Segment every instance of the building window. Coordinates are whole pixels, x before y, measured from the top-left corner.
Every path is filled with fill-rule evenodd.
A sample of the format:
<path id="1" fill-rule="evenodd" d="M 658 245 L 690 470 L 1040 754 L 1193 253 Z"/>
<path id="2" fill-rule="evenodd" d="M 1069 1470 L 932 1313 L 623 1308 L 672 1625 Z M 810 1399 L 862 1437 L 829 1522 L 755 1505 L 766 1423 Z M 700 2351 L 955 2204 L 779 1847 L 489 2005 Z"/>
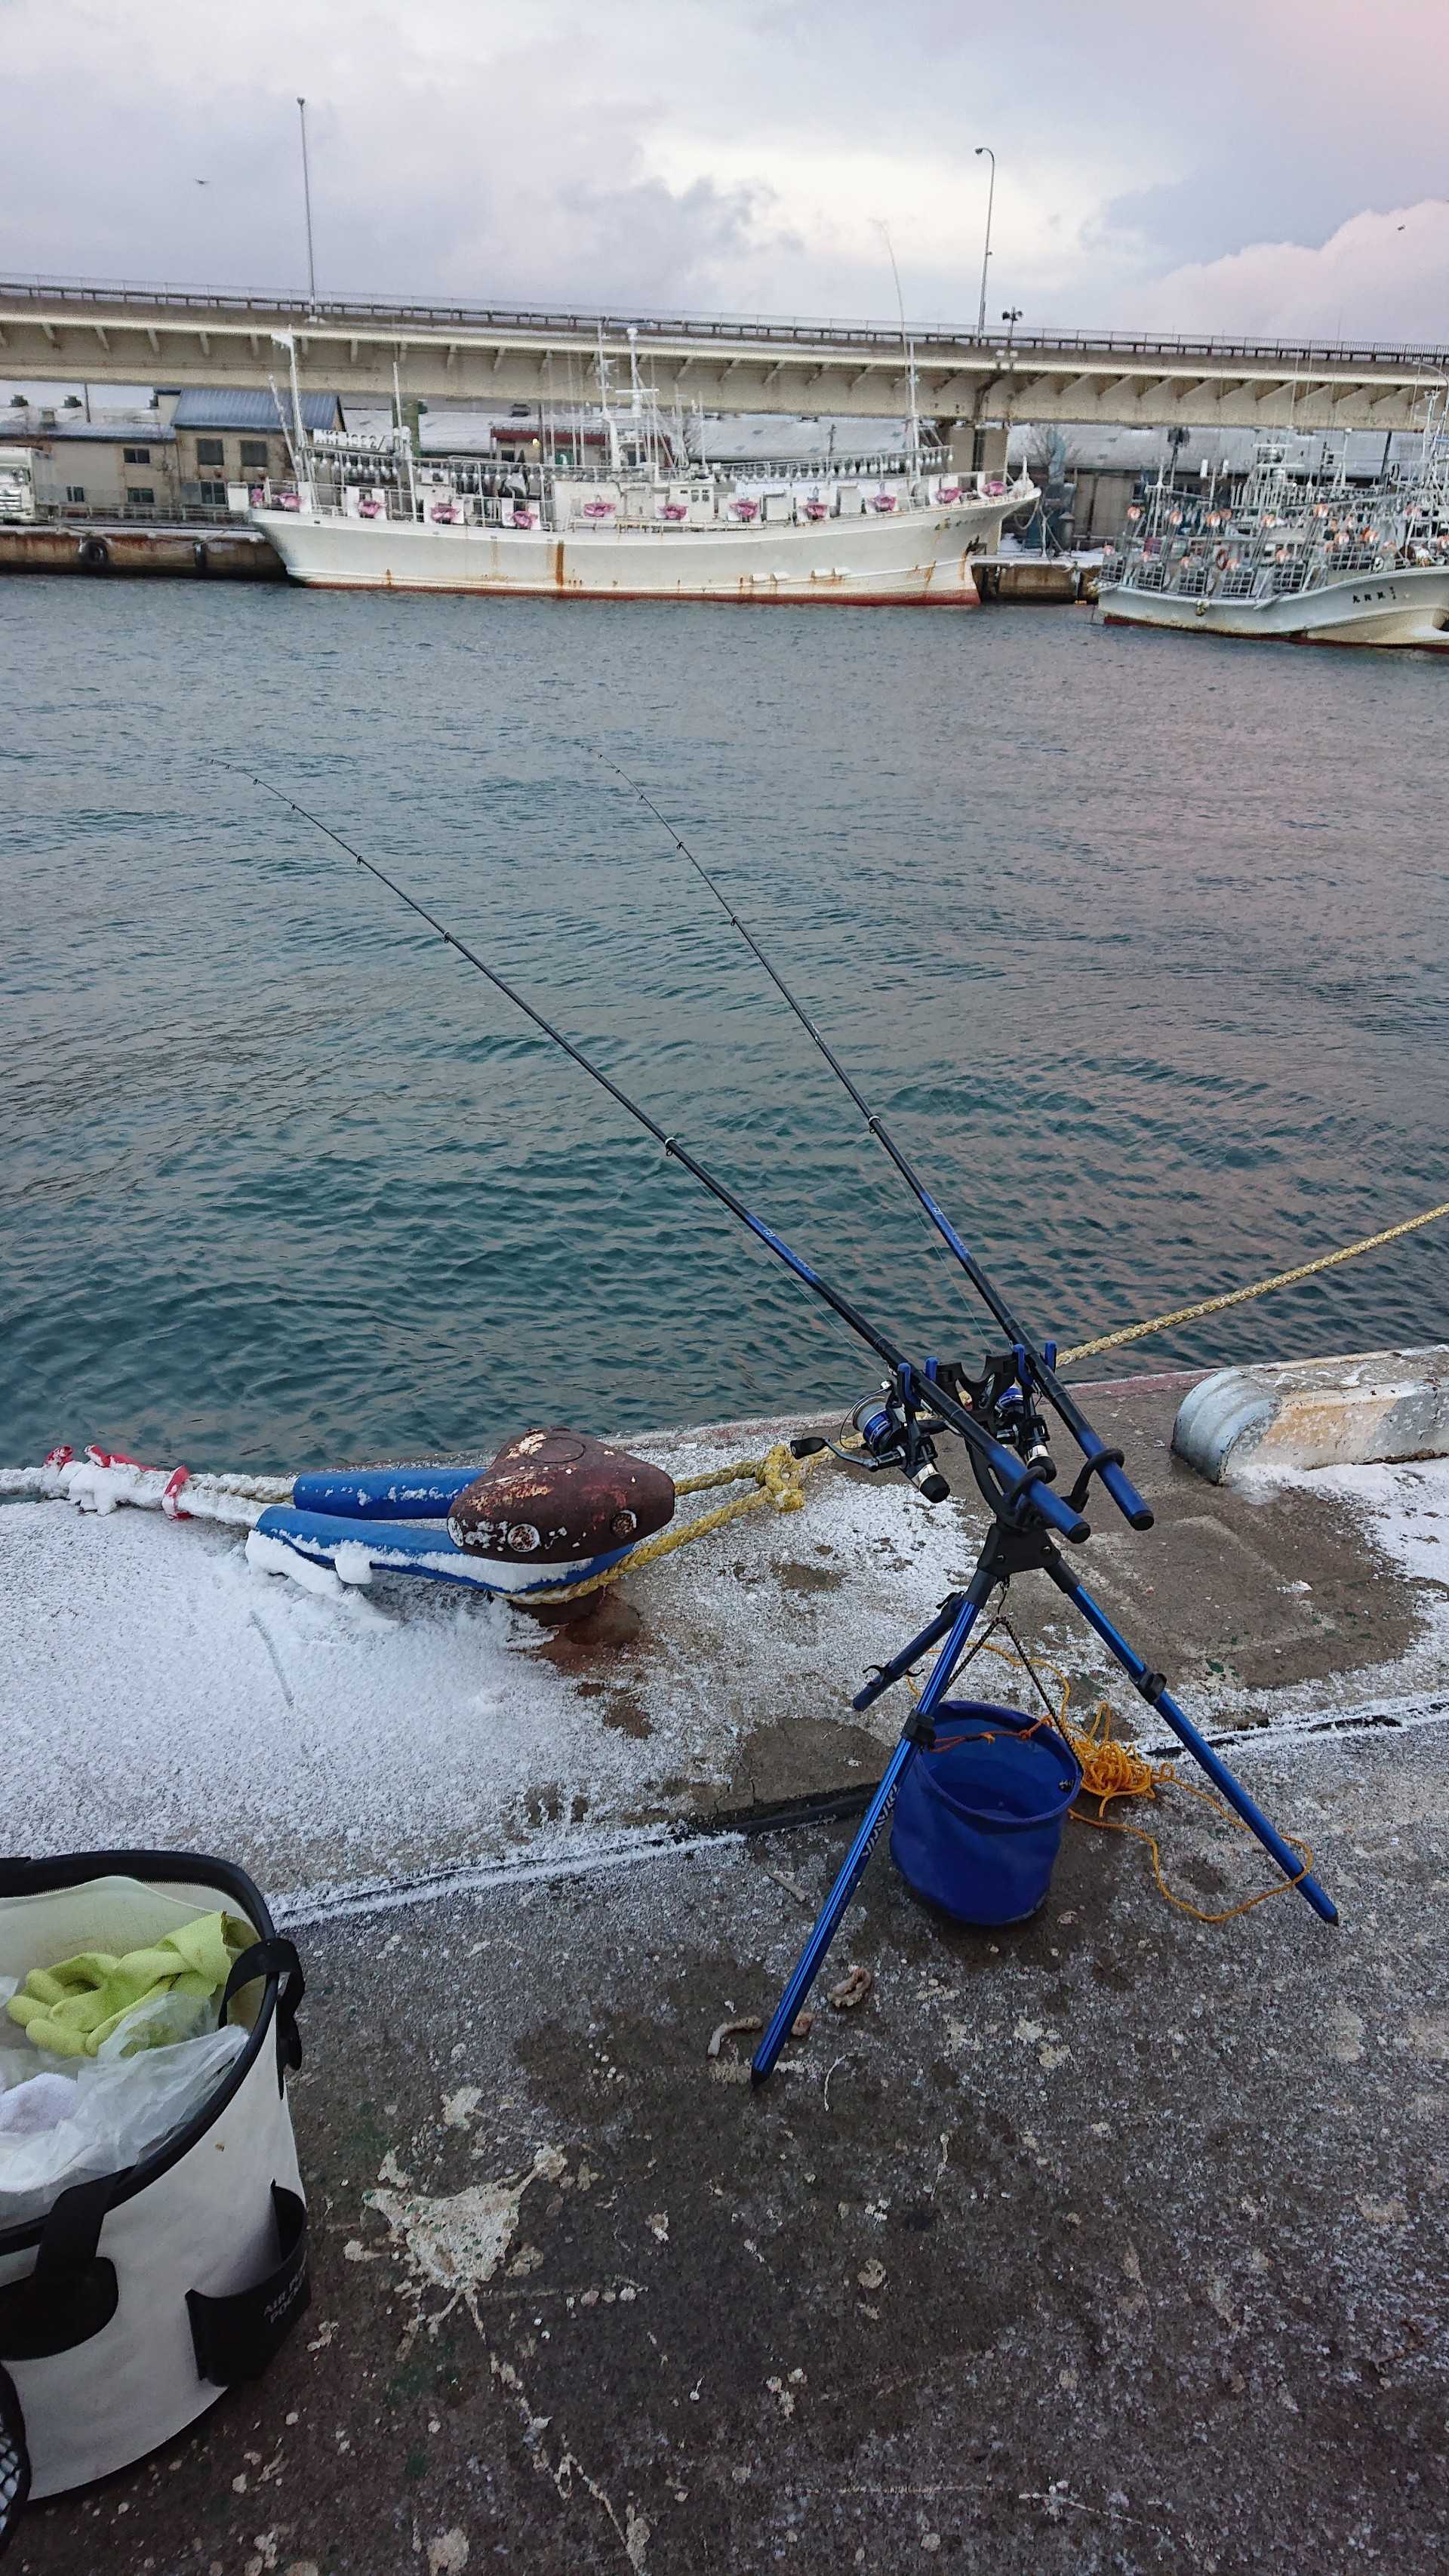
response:
<path id="1" fill-rule="evenodd" d="M 266 470 L 269 460 L 269 452 L 266 440 L 244 440 L 240 441 L 240 464 L 243 471 L 254 468 Z"/>
<path id="2" fill-rule="evenodd" d="M 66 491 L 67 502 L 73 504 L 84 504 L 86 497 L 85 487 L 72 484 L 67 486 Z"/>
<path id="3" fill-rule="evenodd" d="M 227 499 L 227 486 L 223 481 L 202 480 L 198 486 L 200 498 L 203 503 L 221 506 L 225 506 Z"/>
<path id="4" fill-rule="evenodd" d="M 151 461 L 150 447 L 128 446 L 123 449 L 123 462 L 132 465 L 149 465 Z"/>
<path id="5" fill-rule="evenodd" d="M 224 442 L 219 439 L 199 439 L 196 444 L 197 463 L 199 467 L 223 467 L 225 463 Z"/>
<path id="6" fill-rule="evenodd" d="M 128 504 L 133 507 L 155 508 L 155 488 L 143 487 L 131 487 L 127 495 Z"/>

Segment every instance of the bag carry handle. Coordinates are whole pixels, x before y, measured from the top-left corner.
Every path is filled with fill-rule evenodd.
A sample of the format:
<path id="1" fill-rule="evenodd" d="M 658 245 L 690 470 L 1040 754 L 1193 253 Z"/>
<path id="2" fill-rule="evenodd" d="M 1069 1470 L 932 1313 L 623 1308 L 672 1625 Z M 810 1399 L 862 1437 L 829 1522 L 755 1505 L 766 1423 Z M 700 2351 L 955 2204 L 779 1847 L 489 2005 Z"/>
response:
<path id="1" fill-rule="evenodd" d="M 31 2273 L 0 2288 L 0 2361 L 50 2358 L 91 2339 L 111 2321 L 119 2301 L 115 2265 L 97 2252 L 100 2229 L 124 2174 L 75 2185 L 59 2195 L 43 2221 L 35 2265 Z"/>
<path id="2" fill-rule="evenodd" d="M 295 2072 L 302 2063 L 302 2045 L 296 2022 L 297 2009 L 305 1993 L 305 1981 L 296 1948 L 288 1938 L 275 1936 L 252 1944 L 237 1959 L 228 1975 L 218 2014 L 218 2028 L 225 2025 L 232 2000 L 242 1988 L 261 1977 L 278 1979 L 277 2019 L 279 2090 L 284 2069 Z"/>
<path id="3" fill-rule="evenodd" d="M 31 2483 L 31 2466 L 26 2440 L 23 2414 L 15 2385 L 8 2372 L 0 2365 L 0 2558 L 5 2554 L 27 2500 Z"/>
<path id="4" fill-rule="evenodd" d="M 299 2194 L 274 2182 L 272 2198 L 280 2258 L 258 2284 L 230 2295 L 210 2296 L 193 2291 L 186 2295 L 198 2375 L 221 2387 L 260 2376 L 310 2302 L 306 2208 Z"/>

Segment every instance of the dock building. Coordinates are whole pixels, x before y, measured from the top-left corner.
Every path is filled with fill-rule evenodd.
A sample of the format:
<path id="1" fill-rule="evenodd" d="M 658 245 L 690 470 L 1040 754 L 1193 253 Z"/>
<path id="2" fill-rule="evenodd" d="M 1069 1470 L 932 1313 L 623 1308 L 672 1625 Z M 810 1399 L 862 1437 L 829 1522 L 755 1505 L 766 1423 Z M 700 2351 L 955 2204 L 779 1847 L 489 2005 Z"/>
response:
<path id="1" fill-rule="evenodd" d="M 284 422 L 269 388 L 158 390 L 143 411 L 88 414 L 78 402 L 53 406 L 14 403 L 0 414 L 0 453 L 23 451 L 28 455 L 35 514 L 44 517 L 154 519 L 227 515 L 229 485 L 280 484 L 290 479 L 291 470 Z M 333 392 L 303 394 L 302 415 L 307 430 L 333 430 L 345 426 L 340 398 Z"/>

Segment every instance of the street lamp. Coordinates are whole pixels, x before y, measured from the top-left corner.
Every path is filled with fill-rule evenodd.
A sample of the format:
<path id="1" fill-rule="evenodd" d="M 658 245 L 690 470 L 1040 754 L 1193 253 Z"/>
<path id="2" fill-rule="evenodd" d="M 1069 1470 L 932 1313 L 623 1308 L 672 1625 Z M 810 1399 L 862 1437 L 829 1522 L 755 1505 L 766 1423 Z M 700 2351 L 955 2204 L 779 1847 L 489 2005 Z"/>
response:
<path id="1" fill-rule="evenodd" d="M 991 147 L 975 147 L 976 157 L 988 157 L 991 166 L 990 172 L 978 320 L 978 339 L 985 336 L 988 265 L 991 254 L 990 246 L 995 174 L 995 155 Z"/>
<path id="2" fill-rule="evenodd" d="M 1022 316 L 1022 308 L 1008 308 L 1003 310 L 1002 318 L 1008 325 L 1006 346 L 1008 359 L 1010 357 L 1012 345 L 1012 336 L 1015 324 Z"/>
<path id="3" fill-rule="evenodd" d="M 315 273 L 309 169 L 305 113 L 305 98 L 300 96 L 296 99 L 299 110 L 306 232 L 309 270 L 309 311 L 316 311 Z"/>

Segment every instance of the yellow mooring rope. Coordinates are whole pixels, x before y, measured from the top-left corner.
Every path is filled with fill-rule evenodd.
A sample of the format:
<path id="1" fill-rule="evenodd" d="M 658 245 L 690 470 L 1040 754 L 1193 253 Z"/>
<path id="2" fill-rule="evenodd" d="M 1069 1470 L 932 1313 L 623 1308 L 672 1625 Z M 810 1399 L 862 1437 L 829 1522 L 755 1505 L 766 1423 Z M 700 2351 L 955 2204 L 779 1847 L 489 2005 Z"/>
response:
<path id="1" fill-rule="evenodd" d="M 582 1597 L 613 1583 L 771 1502 L 782 1513 L 798 1511 L 804 1504 L 803 1478 L 825 1451 L 797 1460 L 784 1443 L 776 1443 L 760 1458 L 742 1459 L 714 1471 L 676 1481 L 676 1493 L 684 1494 L 751 1480 L 757 1490 L 720 1506 L 683 1525 L 669 1527 L 645 1541 L 613 1565 L 570 1586 L 551 1587 L 533 1597 L 549 1607 Z"/>
<path id="2" fill-rule="evenodd" d="M 1093 1339 L 1059 1353 L 1059 1367 L 1128 1344 L 1178 1325 L 1192 1322 L 1328 1270 L 1359 1255 L 1385 1245 L 1449 1215 L 1449 1200 L 1398 1224 L 1319 1257 L 1246 1286 L 1164 1312 L 1146 1320 Z"/>

